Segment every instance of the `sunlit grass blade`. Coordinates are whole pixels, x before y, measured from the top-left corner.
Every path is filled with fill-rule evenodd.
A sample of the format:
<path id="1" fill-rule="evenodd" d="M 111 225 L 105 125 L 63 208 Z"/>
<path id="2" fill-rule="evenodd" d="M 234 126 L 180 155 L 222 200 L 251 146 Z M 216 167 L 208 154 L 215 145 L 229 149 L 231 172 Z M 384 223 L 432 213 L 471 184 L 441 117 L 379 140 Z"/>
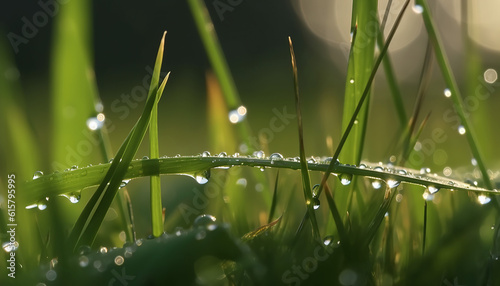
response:
<path id="1" fill-rule="evenodd" d="M 271 208 L 269 212 L 268 223 L 271 223 L 272 219 L 273 219 L 277 203 L 278 197 L 278 191 L 279 173 L 279 169 L 276 176 L 272 201 Z"/>
<path id="2" fill-rule="evenodd" d="M 350 242 L 348 238 L 348 233 L 344 226 L 343 222 L 335 202 L 333 196 L 333 195 L 328 185 L 325 185 L 325 194 L 331 213 L 336 225 L 340 240 L 341 241 L 343 245 L 349 245 Z"/>
<path id="3" fill-rule="evenodd" d="M 304 196 L 306 203 L 307 210 L 309 214 L 309 218 L 311 222 L 312 226 L 313 232 L 314 237 L 318 240 L 320 239 L 319 227 L 318 226 L 314 209 L 314 201 L 312 193 L 308 167 L 305 152 L 303 137 L 302 115 L 301 111 L 299 90 L 298 79 L 298 75 L 297 64 L 293 48 L 293 45 L 290 37 L 288 37 L 289 42 L 292 66 L 293 74 L 294 85 L 295 95 L 295 103 L 298 123 L 299 145 L 300 158 L 302 181 Z"/>
<path id="4" fill-rule="evenodd" d="M 393 198 L 397 192 L 395 188 L 391 189 L 387 184 L 384 197 L 382 203 L 381 203 L 377 212 L 371 220 L 367 227 L 366 234 L 362 237 L 363 244 L 366 248 L 370 244 L 379 228 L 379 227 L 383 220 L 391 204 Z"/>
<path id="5" fill-rule="evenodd" d="M 452 99 L 455 110 L 460 119 L 473 156 L 476 160 L 482 175 L 485 186 L 489 189 L 493 189 L 493 187 L 483 160 L 483 157 L 478 145 L 474 129 L 465 111 L 462 97 L 455 78 L 452 71 L 448 58 L 444 50 L 440 35 L 436 28 L 430 13 L 430 8 L 426 0 L 416 0 L 416 3 L 422 7 L 423 11 L 422 15 L 429 39 L 433 45 L 437 61 L 448 89 L 450 90 L 451 94 L 450 98 Z"/>
<path id="6" fill-rule="evenodd" d="M 155 89 L 154 91 L 149 92 L 154 92 L 157 96 L 149 96 L 144 111 L 132 132 L 130 139 L 125 148 L 122 158 L 119 159 L 115 158 L 117 162 L 115 169 L 95 209 L 95 213 L 88 219 L 88 224 L 83 232 L 77 245 L 91 245 L 109 207 L 119 188 L 130 163 L 134 157 L 143 139 L 150 121 L 151 111 L 155 103 L 160 98 Z M 167 75 L 164 80 L 161 86 L 165 85 L 168 79 L 169 75 Z"/>
<path id="7" fill-rule="evenodd" d="M 153 236 L 158 237 L 163 233 L 163 229 L 162 210 L 163 212 L 161 197 L 161 181 L 159 175 L 154 175 L 150 177 L 150 197 L 152 225 L 152 230 Z M 152 110 L 149 128 L 149 136 L 150 154 L 149 158 L 154 159 L 158 159 L 160 155 L 159 154 L 158 122 L 158 101 L 156 101 Z M 158 89 L 158 86 L 160 78 L 160 72 L 163 57 L 166 31 L 162 38 L 158 52 L 150 85 L 150 90 L 157 90 L 160 95 L 162 94 L 163 90 Z M 158 95 L 149 93 L 151 94 L 148 96 L 154 96 L 158 97 Z"/>
<path id="8" fill-rule="evenodd" d="M 344 131 L 341 139 L 334 154 L 327 170 L 324 174 L 318 191 L 318 196 L 322 191 L 322 190 L 325 185 L 329 175 L 333 171 L 334 167 L 337 163 L 339 156 L 354 125 L 356 120 L 357 116 L 361 110 L 363 104 L 367 97 L 378 68 L 382 60 L 385 55 L 399 25 L 406 9 L 409 3 L 409 0 L 406 0 L 396 20 L 388 36 L 384 46 L 381 51 L 372 69 L 361 97 L 355 109 L 350 118 L 350 121 Z"/>
<path id="9" fill-rule="evenodd" d="M 126 139 L 115 157 L 103 180 L 81 214 L 74 227 L 69 239 L 74 248 L 82 244 L 91 244 L 106 212 L 114 197 L 128 168 L 128 166 L 133 158 L 144 136 L 150 121 L 151 111 L 161 95 L 157 93 L 159 89 L 149 90 L 149 94 L 143 114 Z M 168 79 L 168 74 L 162 84 L 161 90 Z M 160 69 L 160 67 L 155 66 L 155 69 Z"/>

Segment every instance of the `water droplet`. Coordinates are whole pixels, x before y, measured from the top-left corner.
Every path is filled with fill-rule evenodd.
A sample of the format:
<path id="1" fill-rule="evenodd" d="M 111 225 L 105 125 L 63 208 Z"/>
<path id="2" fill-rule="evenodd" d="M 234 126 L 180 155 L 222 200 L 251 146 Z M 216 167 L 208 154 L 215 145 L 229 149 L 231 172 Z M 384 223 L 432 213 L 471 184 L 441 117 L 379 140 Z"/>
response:
<path id="1" fill-rule="evenodd" d="M 142 160 L 149 160 L 149 157 L 148 156 L 144 156 L 143 155 Z"/>
<path id="2" fill-rule="evenodd" d="M 361 164 L 357 167 L 360 169 L 366 169 L 367 167 L 367 165 L 362 163 L 363 164 Z"/>
<path id="3" fill-rule="evenodd" d="M 333 158 L 332 157 L 328 157 L 323 160 L 323 164 L 330 164 Z"/>
<path id="4" fill-rule="evenodd" d="M 477 166 L 477 160 L 474 158 L 472 158 L 471 160 L 471 164 L 474 166 Z"/>
<path id="5" fill-rule="evenodd" d="M 450 98 L 452 94 L 450 90 L 451 89 L 446 88 L 445 90 L 444 88 L 444 93 L 445 97 L 449 98 L 449 96 Z"/>
<path id="6" fill-rule="evenodd" d="M 312 188 L 312 194 L 315 198 L 316 197 L 318 196 L 318 192 L 320 187 L 320 184 L 315 184 Z"/>
<path id="7" fill-rule="evenodd" d="M 434 186 L 428 186 L 428 191 L 429 189 L 430 194 L 432 194 L 432 195 L 438 192 L 440 189 Z"/>
<path id="8" fill-rule="evenodd" d="M 197 173 L 195 173 L 195 179 L 198 183 L 199 184 L 206 184 L 208 181 L 210 177 L 210 169 Z"/>
<path id="9" fill-rule="evenodd" d="M 102 246 L 101 248 L 100 246 L 99 252 L 102 254 L 104 254 L 108 252 L 108 249 L 106 247 Z"/>
<path id="10" fill-rule="evenodd" d="M 182 235 L 184 231 L 182 227 L 176 227 L 174 231 L 174 232 L 176 236 L 180 236 Z"/>
<path id="11" fill-rule="evenodd" d="M 428 189 L 426 189 L 423 194 L 423 196 L 424 200 L 428 201 L 432 201 L 434 199 L 434 195 L 430 193 Z"/>
<path id="12" fill-rule="evenodd" d="M 338 177 L 340 180 L 341 184 L 346 186 L 350 184 L 352 179 L 352 175 L 351 174 L 343 173 L 338 176 Z"/>
<path id="13" fill-rule="evenodd" d="M 328 236 L 326 236 L 323 241 L 324 245 L 327 246 L 333 243 L 334 239 L 334 236 L 330 235 Z"/>
<path id="14" fill-rule="evenodd" d="M 400 169 L 396 172 L 400 175 L 405 175 L 406 176 L 407 175 L 407 171 L 403 169 Z"/>
<path id="15" fill-rule="evenodd" d="M 101 129 L 104 125 L 104 115 L 105 114 L 99 113 L 103 115 L 99 118 L 100 117 L 91 117 L 87 119 L 86 124 L 89 129 L 93 131 Z M 98 120 L 101 119 L 103 120 Z"/>
<path id="16" fill-rule="evenodd" d="M 386 182 L 388 187 L 391 188 L 395 188 L 399 186 L 400 185 L 400 181 L 389 179 L 388 178 L 387 182 Z"/>
<path id="17" fill-rule="evenodd" d="M 253 154 L 253 156 L 257 158 L 258 159 L 264 159 L 265 157 L 265 153 L 261 150 L 259 151 L 255 151 Z"/>
<path id="18" fill-rule="evenodd" d="M 373 188 L 376 189 L 380 189 L 382 185 L 380 180 L 373 180 L 372 183 L 371 182 Z"/>
<path id="19" fill-rule="evenodd" d="M 414 5 L 412 8 L 413 12 L 415 12 L 417 14 L 422 14 L 424 10 L 424 8 L 420 5 Z"/>
<path id="20" fill-rule="evenodd" d="M 37 179 L 43 176 L 43 172 L 41 171 L 36 171 L 33 176 L 33 180 Z"/>
<path id="21" fill-rule="evenodd" d="M 313 157 L 312 157 L 306 161 L 308 162 L 306 163 L 312 164 L 316 164 L 317 162 L 315 158 Z"/>
<path id="22" fill-rule="evenodd" d="M 62 194 L 61 196 L 65 197 L 66 198 L 72 203 L 78 203 L 81 197 L 81 196 L 80 192 L 71 192 L 73 193 Z"/>
<path id="23" fill-rule="evenodd" d="M 382 172 L 384 171 L 384 168 L 380 166 L 375 166 L 373 170 L 375 171 Z"/>
<path id="24" fill-rule="evenodd" d="M 193 228 L 203 227 L 207 227 L 207 226 L 215 223 L 216 222 L 216 218 L 214 216 L 207 214 L 202 214 L 195 218 L 194 222 L 193 223 Z"/>
<path id="25" fill-rule="evenodd" d="M 226 152 L 223 152 L 219 153 L 218 157 L 227 157 L 227 153 Z"/>
<path id="26" fill-rule="evenodd" d="M 72 165 L 74 166 L 71 166 L 70 170 L 73 171 L 78 169 L 78 166 L 76 165 Z"/>
<path id="27" fill-rule="evenodd" d="M 420 174 L 428 174 L 432 171 L 431 170 L 430 168 L 424 168 L 424 167 L 420 169 Z"/>
<path id="28" fill-rule="evenodd" d="M 124 261 L 124 257 L 119 255 L 115 257 L 114 262 L 117 266 L 119 266 L 123 265 Z"/>
<path id="29" fill-rule="evenodd" d="M 352 84 L 354 84 L 354 82 L 355 82 L 353 78 L 352 78 L 348 81 Z"/>
<path id="30" fill-rule="evenodd" d="M 108 162 L 108 163 L 112 163 L 114 159 L 115 158 L 111 158 Z"/>
<path id="31" fill-rule="evenodd" d="M 236 109 L 231 110 L 228 115 L 229 119 L 230 122 L 234 124 L 241 122 L 246 116 L 247 112 L 247 111 L 246 107 L 242 105 Z"/>
<path id="32" fill-rule="evenodd" d="M 319 209 L 320 205 L 320 201 L 319 198 L 315 197 L 313 197 L 313 209 L 315 210 Z"/>
<path id="33" fill-rule="evenodd" d="M 279 153 L 275 153 L 271 154 L 269 158 L 271 161 L 271 163 L 274 163 L 274 161 L 280 161 L 284 159 L 283 155 L 282 155 Z"/>
<path id="34" fill-rule="evenodd" d="M 492 199 L 488 196 L 482 194 L 477 197 L 477 201 L 482 205 L 488 204 L 491 200 Z"/>
<path id="35" fill-rule="evenodd" d="M 2 248 L 7 252 L 13 252 L 17 250 L 19 246 L 19 243 L 16 241 L 12 242 L 8 241 L 9 242 L 5 242 L 2 244 Z"/>
<path id="36" fill-rule="evenodd" d="M 78 260 L 79 262 L 79 266 L 82 267 L 87 267 L 89 263 L 89 258 L 87 256 L 83 255 L 81 256 L 80 256 Z"/>
<path id="37" fill-rule="evenodd" d="M 38 202 L 37 205 L 38 209 L 40 210 L 44 210 L 48 207 L 47 206 L 46 200 L 42 200 Z"/>
<path id="38" fill-rule="evenodd" d="M 487 83 L 492 84 L 496 82 L 498 78 L 498 74 L 497 74 L 496 70 L 490 68 L 485 71 L 483 77 L 484 75 L 484 79 Z"/>
<path id="39" fill-rule="evenodd" d="M 210 157 L 211 155 L 209 151 L 204 151 L 201 155 L 201 157 Z"/>
<path id="40" fill-rule="evenodd" d="M 130 179 L 126 180 L 124 180 L 121 182 L 119 187 L 120 189 L 126 187 L 130 181 Z"/>
<path id="41" fill-rule="evenodd" d="M 462 125 L 461 124 L 458 128 L 458 132 L 460 135 L 464 135 L 466 132 L 466 130 L 464 126 Z"/>

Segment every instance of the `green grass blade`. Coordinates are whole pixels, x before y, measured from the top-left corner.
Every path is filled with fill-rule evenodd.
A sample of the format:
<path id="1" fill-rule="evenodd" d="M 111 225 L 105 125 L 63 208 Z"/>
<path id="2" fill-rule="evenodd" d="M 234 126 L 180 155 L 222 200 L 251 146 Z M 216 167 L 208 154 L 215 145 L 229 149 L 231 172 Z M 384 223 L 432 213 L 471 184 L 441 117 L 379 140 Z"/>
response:
<path id="1" fill-rule="evenodd" d="M 302 121 L 298 80 L 298 74 L 297 65 L 292 42 L 290 37 L 288 37 L 289 42 L 292 66 L 294 83 L 295 97 L 295 103 L 298 123 L 299 145 L 300 158 L 302 181 L 303 185 L 304 197 L 306 201 L 306 205 L 309 215 L 308 215 L 312 225 L 314 237 L 318 240 L 320 239 L 319 227 L 318 226 L 314 209 L 314 202 L 312 193 L 307 160 L 306 159 L 304 144 L 303 139 L 303 130 Z"/>
<path id="2" fill-rule="evenodd" d="M 242 105 L 236 86 L 218 39 L 215 31 L 214 26 L 203 0 L 188 0 L 188 3 L 206 52 L 212 67 L 221 87 L 224 98 L 230 110 L 234 110 Z M 237 124 L 237 129 L 241 140 L 248 146 L 248 150 L 250 153 L 255 150 L 256 146 L 251 145 L 249 140 L 250 136 L 250 127 L 247 120 L 243 120 Z"/>
<path id="3" fill-rule="evenodd" d="M 440 35 L 435 26 L 434 20 L 431 18 L 430 9 L 426 0 L 418 0 L 415 2 L 423 8 L 423 12 L 422 15 L 427 31 L 429 38 L 433 45 L 437 61 L 442 73 L 445 82 L 448 88 L 451 92 L 451 97 L 455 110 L 461 121 L 462 126 L 465 128 L 465 134 L 471 149 L 472 154 L 476 160 L 479 168 L 483 177 L 484 183 L 487 188 L 492 189 L 493 185 L 490 179 L 484 163 L 482 154 L 476 141 L 475 131 L 466 114 L 464 109 L 461 94 L 454 76 L 447 56 L 444 50 Z"/>
<path id="4" fill-rule="evenodd" d="M 159 175 L 154 175 L 150 177 L 150 193 L 151 191 L 150 200 L 151 207 L 152 229 L 153 235 L 156 237 L 160 236 L 163 232 L 163 224 L 162 217 L 163 211 L 161 199 L 161 181 Z M 152 109 L 149 131 L 150 159 L 159 159 L 158 119 L 158 101 L 156 101 Z M 164 50 L 164 45 L 166 32 L 165 32 L 161 41 L 156 60 L 150 86 L 150 90 L 158 90 L 159 95 L 156 93 L 156 97 L 162 94 L 163 90 L 158 89 L 159 80 Z M 155 94 L 150 94 L 150 96 L 155 96 Z"/>
<path id="5" fill-rule="evenodd" d="M 92 159 L 84 156 L 77 158 L 68 158 L 68 148 L 75 148 L 81 141 L 87 139 L 81 132 L 87 128 L 86 122 L 88 118 L 96 114 L 94 103 L 96 88 L 95 80 L 93 74 L 90 35 L 90 1 L 75 1 L 63 6 L 56 19 L 51 66 L 52 88 L 52 145 L 51 156 L 53 161 L 52 168 L 60 170 L 75 165 L 85 165 L 92 162 Z"/>
<path id="6" fill-rule="evenodd" d="M 278 189 L 279 173 L 279 169 L 276 176 L 272 201 L 270 212 L 269 211 L 268 223 L 271 223 L 273 219 L 277 203 L 278 198 Z"/>
<path id="7" fill-rule="evenodd" d="M 362 108 L 363 104 L 367 97 L 372 83 L 375 77 L 376 72 L 382 60 L 385 55 L 397 29 L 407 7 L 409 3 L 409 0 L 406 0 L 387 38 L 385 45 L 381 51 L 371 71 L 370 77 L 369 77 L 361 97 L 352 115 L 349 123 L 343 134 L 338 146 L 330 163 L 328 168 L 323 177 L 318 191 L 318 195 L 320 194 L 330 174 L 334 169 L 337 162 L 340 154 L 355 123 L 357 117 Z"/>

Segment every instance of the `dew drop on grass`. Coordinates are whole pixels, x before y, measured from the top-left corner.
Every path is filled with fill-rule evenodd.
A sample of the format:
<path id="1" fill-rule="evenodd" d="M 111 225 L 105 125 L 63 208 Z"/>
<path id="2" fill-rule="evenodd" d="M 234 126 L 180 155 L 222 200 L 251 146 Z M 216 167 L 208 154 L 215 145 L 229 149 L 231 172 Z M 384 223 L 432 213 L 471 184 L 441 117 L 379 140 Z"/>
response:
<path id="1" fill-rule="evenodd" d="M 210 169 L 197 173 L 195 173 L 195 179 L 198 183 L 199 184 L 206 184 L 208 181 L 210 177 Z"/>
<path id="2" fill-rule="evenodd" d="M 120 184 L 119 189 L 126 187 L 130 181 L 130 179 L 126 180 L 123 180 Z"/>
<path id="3" fill-rule="evenodd" d="M 396 172 L 400 175 L 407 175 L 407 171 L 403 169 L 400 169 Z"/>
<path id="4" fill-rule="evenodd" d="M 371 183 L 373 188 L 376 189 L 380 189 L 382 185 L 380 180 L 373 180 Z"/>
<path id="5" fill-rule="evenodd" d="M 16 241 L 12 242 L 8 241 L 9 242 L 5 242 L 2 244 L 2 248 L 7 252 L 12 252 L 17 250 L 19 246 L 19 243 Z"/>
<path id="6" fill-rule="evenodd" d="M 142 160 L 149 160 L 149 157 L 148 156 L 144 156 L 143 155 Z"/>
<path id="7" fill-rule="evenodd" d="M 100 246 L 99 253 L 104 254 L 108 252 L 108 249 L 106 247 L 102 246 L 101 248 Z"/>
<path id="8" fill-rule="evenodd" d="M 326 247 L 327 246 L 331 245 L 334 241 L 334 236 L 330 235 L 328 236 L 327 236 L 323 239 L 323 243 Z"/>
<path id="9" fill-rule="evenodd" d="M 376 166 L 375 168 L 374 166 L 374 171 L 383 172 L 384 170 L 384 168 L 380 166 Z"/>
<path id="10" fill-rule="evenodd" d="M 86 124 L 89 130 L 94 131 L 99 130 L 103 127 L 104 123 L 104 114 L 100 113 L 98 117 L 91 117 L 87 119 Z"/>
<path id="11" fill-rule="evenodd" d="M 73 192 L 69 193 L 60 195 L 66 198 L 72 203 L 78 203 L 80 200 L 81 196 L 80 192 Z"/>
<path id="12" fill-rule="evenodd" d="M 284 159 L 283 155 L 282 155 L 279 153 L 274 153 L 270 155 L 269 159 L 271 160 L 271 164 L 275 163 L 273 162 L 276 161 L 280 161 Z"/>
<path id="13" fill-rule="evenodd" d="M 430 191 L 426 189 L 423 194 L 422 197 L 423 195 L 424 200 L 428 201 L 432 201 L 434 199 L 434 195 L 429 192 Z"/>
<path id="14" fill-rule="evenodd" d="M 477 197 L 477 201 L 482 205 L 488 204 L 491 200 L 492 199 L 488 196 L 482 194 Z"/>
<path id="15" fill-rule="evenodd" d="M 71 166 L 70 170 L 73 171 L 78 169 L 78 166 L 76 165 L 72 165 L 74 166 Z"/>
<path id="16" fill-rule="evenodd" d="M 458 128 L 458 132 L 460 135 L 464 135 L 466 132 L 466 130 L 464 126 L 462 125 L 461 124 Z"/>
<path id="17" fill-rule="evenodd" d="M 349 83 L 354 84 L 355 81 L 352 77 L 349 81 Z"/>
<path id="18" fill-rule="evenodd" d="M 210 157 L 211 155 L 209 151 L 204 151 L 201 155 L 201 157 Z"/>
<path id="19" fill-rule="evenodd" d="M 45 210 L 47 207 L 46 200 L 42 200 L 38 202 L 37 205 L 38 209 L 41 210 Z"/>
<path id="20" fill-rule="evenodd" d="M 392 189 L 393 188 L 395 188 L 399 186 L 400 185 L 400 181 L 389 179 L 388 178 L 387 183 L 386 181 L 388 187 Z"/>
<path id="21" fill-rule="evenodd" d="M 228 156 L 226 152 L 222 152 L 218 154 L 218 157 L 227 157 Z"/>
<path id="22" fill-rule="evenodd" d="M 444 88 L 444 93 L 445 97 L 449 98 L 449 96 L 450 98 L 452 94 L 450 90 L 451 89 L 446 88 L 445 90 Z"/>
<path id="23" fill-rule="evenodd" d="M 265 158 L 265 154 L 264 151 L 261 150 L 253 152 L 253 156 L 258 159 L 263 159 Z"/>
<path id="24" fill-rule="evenodd" d="M 193 228 L 204 227 L 206 227 L 216 222 L 216 218 L 214 216 L 207 214 L 202 214 L 195 218 L 195 219 L 193 223 Z"/>
<path id="25" fill-rule="evenodd" d="M 316 164 L 317 162 L 315 158 L 313 157 L 312 157 L 306 161 L 308 162 L 306 163 L 312 164 Z"/>
<path id="26" fill-rule="evenodd" d="M 317 210 L 318 208 L 319 210 L 320 205 L 320 201 L 318 197 L 313 197 L 313 209 Z"/>
<path id="27" fill-rule="evenodd" d="M 247 110 L 245 106 L 241 106 L 236 109 L 229 111 L 228 116 L 230 122 L 234 124 L 238 123 L 242 121 L 243 121 L 246 116 L 247 112 Z"/>
<path id="28" fill-rule="evenodd" d="M 414 5 L 412 8 L 413 12 L 417 14 L 422 14 L 424 10 L 424 8 L 420 5 Z"/>
<path id="29" fill-rule="evenodd" d="M 350 184 L 352 180 L 352 176 L 351 174 L 343 173 L 338 176 L 338 177 L 342 185 L 346 186 Z"/>
<path id="30" fill-rule="evenodd" d="M 43 176 L 43 172 L 41 171 L 36 171 L 33 176 L 33 180 L 37 179 Z"/>
<path id="31" fill-rule="evenodd" d="M 367 167 L 367 165 L 363 163 L 362 163 L 357 167 L 360 169 L 366 169 Z"/>
<path id="32" fill-rule="evenodd" d="M 434 186 L 428 186 L 429 193 L 433 195 L 439 191 L 440 189 Z"/>
<path id="33" fill-rule="evenodd" d="M 315 198 L 316 197 L 318 196 L 319 188 L 320 188 L 320 184 L 315 184 L 312 188 L 312 194 Z"/>

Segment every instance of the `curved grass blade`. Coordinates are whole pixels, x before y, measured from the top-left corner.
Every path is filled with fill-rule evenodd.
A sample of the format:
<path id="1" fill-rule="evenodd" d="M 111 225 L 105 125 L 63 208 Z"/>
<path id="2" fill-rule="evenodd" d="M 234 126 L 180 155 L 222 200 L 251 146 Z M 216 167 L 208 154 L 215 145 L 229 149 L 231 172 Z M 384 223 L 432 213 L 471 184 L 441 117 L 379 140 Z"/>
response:
<path id="1" fill-rule="evenodd" d="M 271 223 L 272 219 L 273 219 L 277 203 L 278 188 L 279 174 L 279 169 L 276 176 L 272 201 L 270 212 L 269 211 L 268 223 Z"/>
<path id="2" fill-rule="evenodd" d="M 122 145 L 107 172 L 103 180 L 94 194 L 87 204 L 76 223 L 70 236 L 69 240 L 74 249 L 79 245 L 84 244 L 91 244 L 104 217 L 121 183 L 129 165 L 139 146 L 144 136 L 150 121 L 151 111 L 159 99 L 158 89 L 149 90 L 149 94 L 144 111 L 139 120 L 129 134 L 127 138 Z M 168 74 L 162 84 L 163 88 L 168 78 Z M 160 68 L 159 66 L 155 66 L 155 70 Z"/>
<path id="3" fill-rule="evenodd" d="M 152 225 L 153 236 L 158 237 L 163 233 L 163 220 L 162 218 L 163 210 L 161 198 L 161 181 L 159 175 L 154 175 L 150 177 L 150 198 Z M 150 159 L 159 159 L 158 119 L 158 101 L 156 101 L 151 112 L 151 116 L 149 130 Z M 161 41 L 159 50 L 158 51 L 150 85 L 150 90 L 157 90 L 160 95 L 162 94 L 163 90 L 159 91 L 158 86 L 160 78 L 160 71 L 162 64 L 164 49 L 164 44 L 166 32 L 165 32 Z M 150 94 L 150 96 L 154 96 L 156 94 Z"/>
<path id="4" fill-rule="evenodd" d="M 299 143 L 300 161 L 304 196 L 306 203 L 307 210 L 309 214 L 309 218 L 311 222 L 312 226 L 313 232 L 314 237 L 318 240 L 320 239 L 319 229 L 314 211 L 314 202 L 312 193 L 307 160 L 306 160 L 304 144 L 303 139 L 303 131 L 301 111 L 300 102 L 299 87 L 298 82 L 298 74 L 297 65 L 292 42 L 291 38 L 289 37 L 289 43 L 291 58 L 293 74 L 295 95 L 295 103 L 298 123 Z"/>
<path id="5" fill-rule="evenodd" d="M 318 196 L 322 191 L 330 174 L 334 169 L 339 157 L 341 151 L 346 142 L 348 136 L 355 123 L 357 116 L 361 110 L 363 104 L 369 93 L 370 88 L 373 81 L 378 68 L 382 60 L 386 53 L 399 24 L 409 3 L 409 0 L 406 0 L 387 38 L 386 42 L 379 55 L 375 63 L 370 76 L 367 82 L 363 93 L 352 116 L 350 122 L 345 130 L 337 148 L 327 170 L 324 175 L 321 182 L 320 186 L 318 190 Z"/>
<path id="6" fill-rule="evenodd" d="M 447 56 L 444 50 L 439 33 L 435 27 L 435 23 L 431 16 L 429 7 L 426 0 L 416 0 L 417 4 L 424 8 L 422 15 L 429 38 L 433 45 L 437 61 L 442 73 L 445 82 L 451 93 L 451 97 L 455 110 L 461 121 L 462 126 L 465 128 L 465 134 L 474 157 L 481 172 L 485 186 L 489 189 L 493 189 L 493 186 L 484 163 L 482 154 L 476 141 L 475 131 L 464 109 L 461 94 L 454 76 Z"/>

